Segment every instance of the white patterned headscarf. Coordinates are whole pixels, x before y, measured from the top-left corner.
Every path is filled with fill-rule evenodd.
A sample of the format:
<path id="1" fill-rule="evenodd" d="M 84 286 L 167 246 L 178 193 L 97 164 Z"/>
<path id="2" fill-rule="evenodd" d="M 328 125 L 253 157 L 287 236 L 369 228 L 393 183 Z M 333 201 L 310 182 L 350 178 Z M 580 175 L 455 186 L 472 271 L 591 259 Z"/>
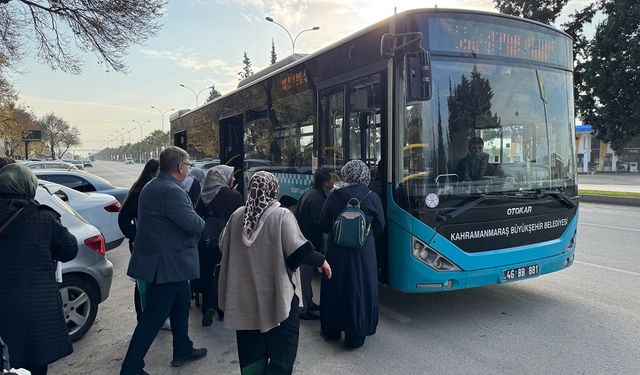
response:
<path id="1" fill-rule="evenodd" d="M 243 237 L 252 242 L 251 240 L 256 238 L 251 236 L 260 226 L 260 220 L 264 213 L 272 206 L 280 206 L 277 200 L 278 194 L 278 183 L 276 177 L 271 173 L 264 171 L 257 171 L 251 178 L 249 184 L 249 189 L 248 198 L 245 207 L 245 211 L 243 217 Z"/>
<path id="2" fill-rule="evenodd" d="M 359 160 L 351 160 L 342 167 L 341 172 L 341 176 L 347 185 L 348 186 L 358 184 L 363 184 L 367 186 L 369 185 L 371 179 L 371 175 L 370 171 L 368 167 L 363 161 Z"/>

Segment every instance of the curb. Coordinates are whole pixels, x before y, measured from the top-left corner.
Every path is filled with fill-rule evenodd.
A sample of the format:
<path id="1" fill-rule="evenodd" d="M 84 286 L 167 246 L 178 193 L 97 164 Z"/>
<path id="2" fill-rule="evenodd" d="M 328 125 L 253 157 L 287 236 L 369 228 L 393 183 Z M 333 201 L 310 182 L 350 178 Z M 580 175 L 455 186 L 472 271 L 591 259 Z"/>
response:
<path id="1" fill-rule="evenodd" d="M 590 195 L 579 195 L 579 202 L 592 203 L 596 203 L 618 205 L 627 206 L 640 207 L 640 199 L 633 198 L 615 197 L 602 196 Z"/>

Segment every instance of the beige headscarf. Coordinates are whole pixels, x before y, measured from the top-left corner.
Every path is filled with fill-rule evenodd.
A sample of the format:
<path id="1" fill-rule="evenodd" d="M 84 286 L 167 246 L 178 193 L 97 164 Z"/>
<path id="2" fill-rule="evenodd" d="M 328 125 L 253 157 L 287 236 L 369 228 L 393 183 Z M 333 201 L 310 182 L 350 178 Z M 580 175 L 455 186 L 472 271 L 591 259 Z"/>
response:
<path id="1" fill-rule="evenodd" d="M 22 196 L 30 199 L 34 199 L 38 182 L 37 178 L 29 168 L 19 164 L 8 164 L 0 169 L 0 194 L 5 194 Z"/>

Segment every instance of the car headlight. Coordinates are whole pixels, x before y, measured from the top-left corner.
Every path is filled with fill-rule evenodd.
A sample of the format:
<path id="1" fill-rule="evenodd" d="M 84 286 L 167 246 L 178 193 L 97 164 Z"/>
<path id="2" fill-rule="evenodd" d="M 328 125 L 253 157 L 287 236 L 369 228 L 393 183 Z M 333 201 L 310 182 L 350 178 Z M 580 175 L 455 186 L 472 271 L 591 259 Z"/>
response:
<path id="1" fill-rule="evenodd" d="M 412 253 L 413 257 L 437 271 L 448 272 L 461 270 L 458 266 L 417 238 L 412 236 Z"/>

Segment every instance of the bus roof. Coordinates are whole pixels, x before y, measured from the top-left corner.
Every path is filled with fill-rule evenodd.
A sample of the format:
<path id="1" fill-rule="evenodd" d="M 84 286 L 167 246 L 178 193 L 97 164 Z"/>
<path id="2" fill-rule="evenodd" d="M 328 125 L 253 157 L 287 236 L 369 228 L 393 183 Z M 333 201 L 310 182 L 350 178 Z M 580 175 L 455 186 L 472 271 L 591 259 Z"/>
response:
<path id="1" fill-rule="evenodd" d="M 174 113 L 170 118 L 170 121 L 174 120 L 197 110 L 210 104 L 223 99 L 251 86 L 262 82 L 296 65 L 299 65 L 341 45 L 345 44 L 387 23 L 391 23 L 394 17 L 410 15 L 420 13 L 479 14 L 479 15 L 508 18 L 537 25 L 546 28 L 570 38 L 568 34 L 549 25 L 525 18 L 513 16 L 495 12 L 462 9 L 444 8 L 418 8 L 404 11 L 377 22 L 338 41 L 328 45 L 312 53 L 304 55 L 300 54 L 291 55 L 281 60 L 284 63 L 279 68 L 275 69 L 267 67 L 240 81 L 237 88 L 230 92 L 201 105 L 191 110 L 184 110 L 178 114 Z M 254 76 L 258 77 L 251 79 Z"/>

